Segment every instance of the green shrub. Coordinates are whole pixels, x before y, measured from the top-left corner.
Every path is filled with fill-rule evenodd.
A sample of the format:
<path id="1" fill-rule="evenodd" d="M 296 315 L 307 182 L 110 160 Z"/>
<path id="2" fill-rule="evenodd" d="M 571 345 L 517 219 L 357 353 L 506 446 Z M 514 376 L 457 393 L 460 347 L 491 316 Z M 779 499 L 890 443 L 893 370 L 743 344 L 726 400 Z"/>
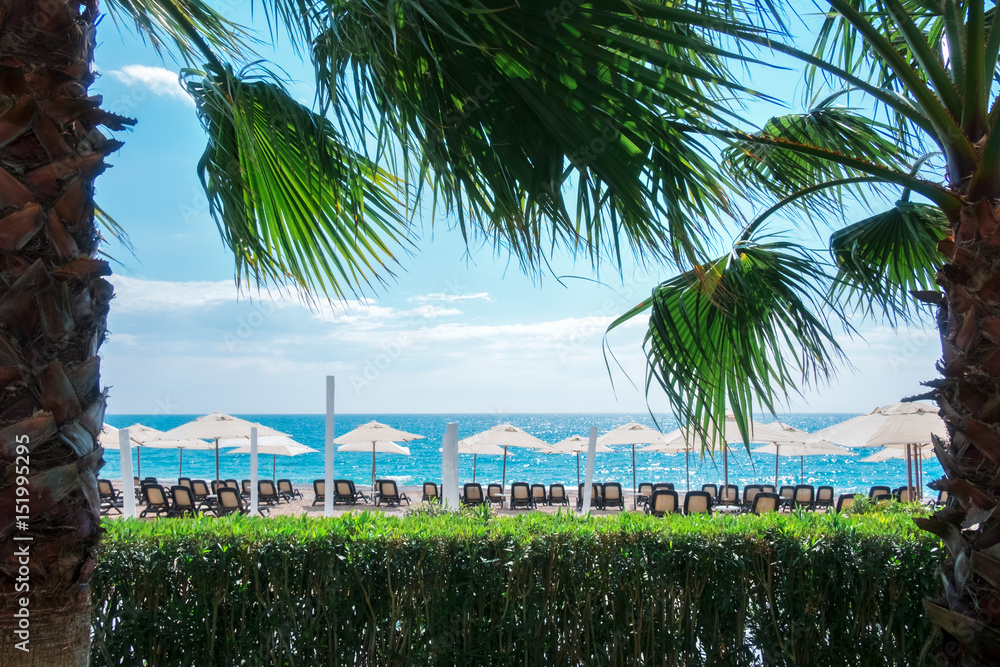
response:
<path id="1" fill-rule="evenodd" d="M 940 545 L 916 528 L 908 517 L 890 514 L 652 518 L 633 514 L 598 519 L 536 513 L 500 518 L 484 512 L 442 516 L 432 511 L 401 518 L 366 512 L 333 519 L 280 517 L 104 522 L 107 532 L 93 586 L 95 608 L 92 664 L 226 665 L 913 665 L 930 631 L 920 601 L 933 594 Z"/>

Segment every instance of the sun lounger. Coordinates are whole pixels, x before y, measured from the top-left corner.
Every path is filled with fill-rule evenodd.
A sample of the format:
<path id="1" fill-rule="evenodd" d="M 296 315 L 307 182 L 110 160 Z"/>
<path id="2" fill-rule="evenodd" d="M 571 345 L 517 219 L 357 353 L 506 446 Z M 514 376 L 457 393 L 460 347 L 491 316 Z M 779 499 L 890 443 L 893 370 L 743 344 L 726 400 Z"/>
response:
<path id="1" fill-rule="evenodd" d="M 719 487 L 718 501 L 718 505 L 724 507 L 740 508 L 740 497 L 738 485 L 723 485 Z"/>
<path id="2" fill-rule="evenodd" d="M 949 499 L 949 494 L 947 490 L 941 489 L 935 499 L 929 499 L 923 503 L 933 509 L 939 509 L 947 506 Z"/>
<path id="3" fill-rule="evenodd" d="M 869 491 L 869 499 L 874 501 L 885 500 L 892 500 L 892 491 L 890 487 L 886 486 L 872 486 Z"/>
<path id="4" fill-rule="evenodd" d="M 313 481 L 314 499 L 312 506 L 325 502 L 325 479 L 317 479 Z"/>
<path id="5" fill-rule="evenodd" d="M 535 504 L 528 484 L 523 482 L 517 482 L 511 484 L 510 509 L 516 509 L 520 507 L 527 509 L 533 509 Z"/>
<path id="6" fill-rule="evenodd" d="M 793 500 L 792 504 L 794 508 L 803 508 L 810 510 L 814 510 L 815 488 L 811 485 L 796 485 L 794 489 Z"/>
<path id="7" fill-rule="evenodd" d="M 691 491 L 686 494 L 684 500 L 683 508 L 686 515 L 695 514 L 712 514 L 712 497 L 708 492 L 700 491 Z"/>
<path id="8" fill-rule="evenodd" d="M 566 494 L 564 485 L 560 484 L 550 484 L 548 500 L 549 505 L 554 505 L 559 504 L 568 506 L 569 502 L 568 496 Z"/>
<path id="9" fill-rule="evenodd" d="M 593 483 L 592 486 L 591 509 L 603 509 L 602 492 L 602 485 L 599 483 Z M 578 496 L 576 506 L 577 511 L 581 511 L 584 497 L 584 489 L 585 485 L 582 483 L 578 485 Z"/>
<path id="10" fill-rule="evenodd" d="M 399 491 L 397 483 L 393 480 L 384 479 L 386 480 L 378 480 L 377 485 L 379 493 L 375 500 L 376 507 L 381 503 L 385 503 L 388 506 L 399 506 L 403 500 L 410 506 L 411 501 L 405 494 Z"/>
<path id="11" fill-rule="evenodd" d="M 171 486 L 172 504 L 166 515 L 171 517 L 175 517 L 188 515 L 192 516 L 198 512 L 199 508 L 192 491 L 190 487 L 179 485 Z"/>
<path id="12" fill-rule="evenodd" d="M 763 492 L 770 493 L 776 493 L 776 488 L 774 485 L 766 484 L 762 484 L 761 487 Z"/>
<path id="13" fill-rule="evenodd" d="M 838 498 L 836 505 L 836 512 L 839 513 L 844 510 L 850 507 L 854 504 L 855 500 L 855 494 L 841 494 Z"/>
<path id="14" fill-rule="evenodd" d="M 764 492 L 763 485 L 749 484 L 744 487 L 742 505 L 743 512 L 749 511 L 752 506 L 755 496 L 759 493 Z"/>
<path id="15" fill-rule="evenodd" d="M 434 482 L 424 482 L 423 485 L 422 502 L 440 502 L 441 500 L 438 489 L 438 485 Z"/>
<path id="16" fill-rule="evenodd" d="M 98 486 L 101 514 L 108 514 L 112 509 L 120 515 L 123 501 L 121 492 L 117 490 L 109 480 L 99 479 Z"/>
<path id="17" fill-rule="evenodd" d="M 140 517 L 145 517 L 149 512 L 153 512 L 158 516 L 169 513 L 171 506 L 166 490 L 161 485 L 148 483 L 143 485 L 142 492 L 146 505 L 146 509 L 141 512 Z"/>
<path id="18" fill-rule="evenodd" d="M 502 508 L 504 505 L 505 500 L 502 486 L 497 484 L 489 484 L 487 487 L 487 494 L 486 498 L 491 506 L 495 504 Z"/>
<path id="19" fill-rule="evenodd" d="M 227 483 L 223 480 L 212 480 L 210 483 L 212 495 L 217 495 L 219 488 L 223 488 L 227 487 Z"/>
<path id="20" fill-rule="evenodd" d="M 617 507 L 623 512 L 625 508 L 624 496 L 621 484 L 616 482 L 608 482 L 603 485 L 602 501 L 603 503 L 603 509 L 608 509 L 613 507 Z"/>
<path id="21" fill-rule="evenodd" d="M 793 502 L 795 490 L 795 486 L 789 485 L 784 485 L 780 487 L 778 494 L 782 500 L 782 507 L 791 508 Z"/>
<path id="22" fill-rule="evenodd" d="M 835 495 L 834 487 L 826 485 L 817 488 L 814 504 L 816 508 L 833 508 Z"/>
<path id="23" fill-rule="evenodd" d="M 362 493 L 358 492 L 355 487 L 352 480 L 342 479 L 338 479 L 334 481 L 334 505 L 338 504 L 353 505 L 357 504 L 360 499 L 367 502 L 370 498 Z"/>
<path id="24" fill-rule="evenodd" d="M 245 479 L 241 481 L 241 486 L 239 487 L 244 498 L 248 498 L 251 494 L 251 479 Z"/>
<path id="25" fill-rule="evenodd" d="M 289 479 L 278 479 L 277 484 L 279 493 L 289 502 L 295 498 L 303 499 L 303 494 L 294 487 Z"/>
<path id="26" fill-rule="evenodd" d="M 754 514 L 763 514 L 769 512 L 777 511 L 783 502 L 783 498 L 777 494 L 763 492 L 756 494 L 752 505 L 749 511 Z"/>
<path id="27" fill-rule="evenodd" d="M 273 481 L 269 480 L 258 480 L 258 502 L 263 502 L 269 505 L 275 505 L 279 503 L 281 498 Z"/>
<path id="28" fill-rule="evenodd" d="M 634 509 L 641 505 L 644 509 L 653 492 L 653 487 L 652 483 L 640 483 L 634 497 Z"/>
<path id="29" fill-rule="evenodd" d="M 662 517 L 666 514 L 671 513 L 680 513 L 680 508 L 678 502 L 678 495 L 676 491 L 664 489 L 657 489 L 653 493 L 647 506 L 646 513 L 658 517 Z"/>
<path id="30" fill-rule="evenodd" d="M 892 494 L 893 498 L 901 502 L 915 502 L 916 498 L 916 490 L 912 487 L 907 487 L 903 486 L 893 490 Z"/>
<path id="31" fill-rule="evenodd" d="M 191 489 L 195 500 L 199 505 L 199 508 L 204 510 L 211 509 L 214 500 L 209 492 L 209 488 L 208 483 L 204 480 L 192 480 L 192 485 Z"/>
<path id="32" fill-rule="evenodd" d="M 470 506 L 476 506 L 481 505 L 487 502 L 480 484 L 476 483 L 466 483 L 463 487 L 463 492 L 460 501 L 463 505 Z"/>
<path id="33" fill-rule="evenodd" d="M 548 504 L 547 496 L 544 484 L 531 484 L 531 493 L 535 506 L 544 505 Z"/>
<path id="34" fill-rule="evenodd" d="M 249 513 L 249 509 L 244 504 L 238 489 L 234 489 L 228 486 L 220 487 L 218 491 L 218 499 L 214 506 L 214 511 L 219 518 L 234 513 L 245 515 Z"/>
<path id="35" fill-rule="evenodd" d="M 718 485 L 714 484 L 703 484 L 701 490 L 710 493 L 714 500 L 717 500 L 718 496 Z"/>

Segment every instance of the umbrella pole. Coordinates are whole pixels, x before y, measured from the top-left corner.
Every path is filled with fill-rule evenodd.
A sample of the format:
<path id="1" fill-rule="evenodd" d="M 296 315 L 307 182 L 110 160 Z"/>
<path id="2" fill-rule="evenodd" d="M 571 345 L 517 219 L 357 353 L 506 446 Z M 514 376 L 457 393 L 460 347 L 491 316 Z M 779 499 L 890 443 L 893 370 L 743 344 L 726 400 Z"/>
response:
<path id="1" fill-rule="evenodd" d="M 635 495 L 637 489 L 636 478 L 636 470 L 635 449 L 635 445 L 633 442 L 632 447 L 632 452 L 633 474 L 633 499 L 634 509 L 637 509 L 637 503 Z"/>
<path id="2" fill-rule="evenodd" d="M 577 452 L 577 469 L 578 483 L 578 487 L 579 489 L 580 479 L 580 452 Z"/>
<path id="3" fill-rule="evenodd" d="M 138 461 L 137 472 L 137 476 L 141 479 L 141 447 L 136 447 L 137 463 Z M 124 479 L 123 482 L 124 485 Z"/>
<path id="4" fill-rule="evenodd" d="M 220 480 L 219 455 L 219 438 L 215 438 L 215 460 L 216 476 L 216 480 Z"/>
<path id="5" fill-rule="evenodd" d="M 475 483 L 476 478 L 477 458 L 478 454 L 474 454 L 474 469 L 473 478 L 472 482 Z"/>
<path id="6" fill-rule="evenodd" d="M 690 451 L 690 447 L 688 446 L 685 451 L 686 466 L 686 491 L 690 493 L 690 468 L 689 461 Z"/>
<path id="7" fill-rule="evenodd" d="M 803 455 L 801 456 L 800 457 L 800 484 L 804 484 L 804 455 Z"/>
<path id="8" fill-rule="evenodd" d="M 907 444 L 905 448 L 906 450 L 907 471 L 908 491 L 908 495 L 912 495 L 913 485 L 912 469 L 911 452 L 911 445 Z"/>
<path id="9" fill-rule="evenodd" d="M 276 454 L 273 455 L 272 476 L 272 480 L 276 479 Z"/>
<path id="10" fill-rule="evenodd" d="M 917 459 L 918 471 L 918 489 L 917 491 L 918 497 L 921 501 L 923 498 L 923 483 L 922 479 L 923 475 L 923 465 L 922 446 L 920 446 L 920 454 Z"/>
<path id="11" fill-rule="evenodd" d="M 183 474 L 182 470 L 183 468 L 183 448 L 179 448 L 179 479 Z M 180 478 L 177 482 L 180 483 Z"/>
<path id="12" fill-rule="evenodd" d="M 724 488 L 728 489 L 728 443 L 724 442 L 723 444 L 724 452 Z"/>
<path id="13" fill-rule="evenodd" d="M 775 465 L 775 487 L 776 493 L 778 489 L 779 469 L 779 450 L 776 444 Z"/>
<path id="14" fill-rule="evenodd" d="M 501 494 L 505 486 L 506 458 L 507 460 L 507 446 L 504 446 L 503 472 L 502 475 L 502 489 Z"/>
<path id="15" fill-rule="evenodd" d="M 372 489 L 373 495 L 375 492 L 375 483 L 376 471 L 375 448 L 375 443 L 373 440 L 372 451 Z"/>

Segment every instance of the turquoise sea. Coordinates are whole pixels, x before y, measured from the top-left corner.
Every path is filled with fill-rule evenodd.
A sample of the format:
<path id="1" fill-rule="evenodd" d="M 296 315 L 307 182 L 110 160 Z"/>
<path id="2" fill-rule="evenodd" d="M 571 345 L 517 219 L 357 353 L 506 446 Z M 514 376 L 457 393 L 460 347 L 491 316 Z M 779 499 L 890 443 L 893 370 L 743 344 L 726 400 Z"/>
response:
<path id="1" fill-rule="evenodd" d="M 653 426 L 650 414 L 490 414 L 342 414 L 335 417 L 335 433 L 342 434 L 373 419 L 409 432 L 425 435 L 426 439 L 407 443 L 412 455 L 377 454 L 377 476 L 396 479 L 401 485 L 418 485 L 427 480 L 441 479 L 441 440 L 447 423 L 457 421 L 460 439 L 502 423 L 511 423 L 550 443 L 575 434 L 587 436 L 592 425 L 602 434 L 630 420 Z M 269 477 L 274 463 L 277 478 L 289 478 L 295 483 L 308 483 L 323 476 L 324 415 L 263 415 L 246 414 L 237 416 L 289 433 L 293 439 L 320 451 L 293 457 L 260 456 L 261 477 Z M 814 456 L 805 458 L 804 484 L 832 484 L 837 492 L 864 491 L 876 483 L 895 487 L 907 484 L 903 460 L 863 464 L 859 460 L 876 450 L 860 449 L 852 456 Z M 507 458 L 507 485 L 513 482 L 577 484 L 576 455 L 549 455 L 512 447 Z M 729 458 L 729 482 L 741 485 L 774 481 L 775 456 L 767 454 L 749 454 L 742 446 L 732 446 Z M 685 486 L 685 455 L 636 452 L 637 481 L 673 482 L 679 490 Z M 595 455 L 595 481 L 619 481 L 626 487 L 632 487 L 632 448 L 621 446 L 615 452 Z M 167 480 L 178 477 L 179 451 L 141 448 L 141 474 Z M 334 476 L 363 484 L 371 480 L 371 454 L 336 452 Z M 714 457 L 690 455 L 690 487 L 723 481 L 722 456 L 718 451 Z M 106 422 L 119 428 L 138 423 L 166 431 L 199 415 L 107 415 Z M 780 421 L 812 432 L 857 415 L 851 414 L 778 414 Z M 184 451 L 183 476 L 214 479 L 214 451 Z M 249 478 L 249 454 L 227 454 L 224 447 L 219 457 L 222 478 Z M 479 456 L 476 462 L 476 480 L 484 484 L 501 481 L 503 457 Z M 800 483 L 800 458 L 781 456 L 779 484 Z M 109 450 L 101 477 L 121 478 L 118 450 Z M 460 454 L 460 483 L 473 480 L 473 456 Z M 936 459 L 924 461 L 924 484 L 943 475 Z M 660 428 L 667 432 L 677 427 L 670 417 L 658 418 Z M 580 456 L 581 476 L 585 473 L 585 454 Z M 133 471 L 139 462 L 133 450 Z"/>

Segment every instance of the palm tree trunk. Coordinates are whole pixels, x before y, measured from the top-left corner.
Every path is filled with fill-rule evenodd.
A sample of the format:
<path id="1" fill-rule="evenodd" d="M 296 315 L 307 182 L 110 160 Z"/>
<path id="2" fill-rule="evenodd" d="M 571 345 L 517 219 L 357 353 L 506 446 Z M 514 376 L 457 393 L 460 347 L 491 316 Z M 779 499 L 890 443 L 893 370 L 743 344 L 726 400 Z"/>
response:
<path id="1" fill-rule="evenodd" d="M 1000 494 L 1000 248 L 997 219 L 989 202 L 1000 200 L 1000 191 L 985 200 L 967 204 L 952 225 L 952 236 L 939 245 L 950 261 L 937 276 L 946 294 L 937 301 L 943 352 L 940 368 L 943 379 L 929 384 L 950 431 L 950 443 L 936 439 L 934 446 L 946 477 L 931 483 L 931 488 L 947 490 L 960 504 L 940 509 L 931 519 L 917 519 L 919 525 L 941 537 L 950 556 L 943 566 L 944 594 L 940 599 L 924 602 L 930 618 L 942 631 L 943 641 L 937 652 L 949 665 L 996 665 L 1000 654 L 1000 512 L 995 512 Z"/>
<path id="2" fill-rule="evenodd" d="M 106 166 L 103 158 L 121 145 L 98 131 L 101 125 L 117 130 L 132 122 L 100 110 L 100 97 L 89 97 L 97 2 L 13 0 L 0 4 L 0 389 L 0 455 L 7 473 L 0 478 L 0 665 L 86 665 L 90 641 L 90 580 L 100 533 L 97 473 L 104 461 L 94 441 L 103 423 L 106 396 L 100 387 L 98 350 L 105 337 L 108 306 L 114 289 L 103 277 L 111 274 L 108 263 L 96 258 L 98 238 L 94 218 L 93 183 Z M 24 645 L 15 630 L 27 631 L 30 640 Z"/>

